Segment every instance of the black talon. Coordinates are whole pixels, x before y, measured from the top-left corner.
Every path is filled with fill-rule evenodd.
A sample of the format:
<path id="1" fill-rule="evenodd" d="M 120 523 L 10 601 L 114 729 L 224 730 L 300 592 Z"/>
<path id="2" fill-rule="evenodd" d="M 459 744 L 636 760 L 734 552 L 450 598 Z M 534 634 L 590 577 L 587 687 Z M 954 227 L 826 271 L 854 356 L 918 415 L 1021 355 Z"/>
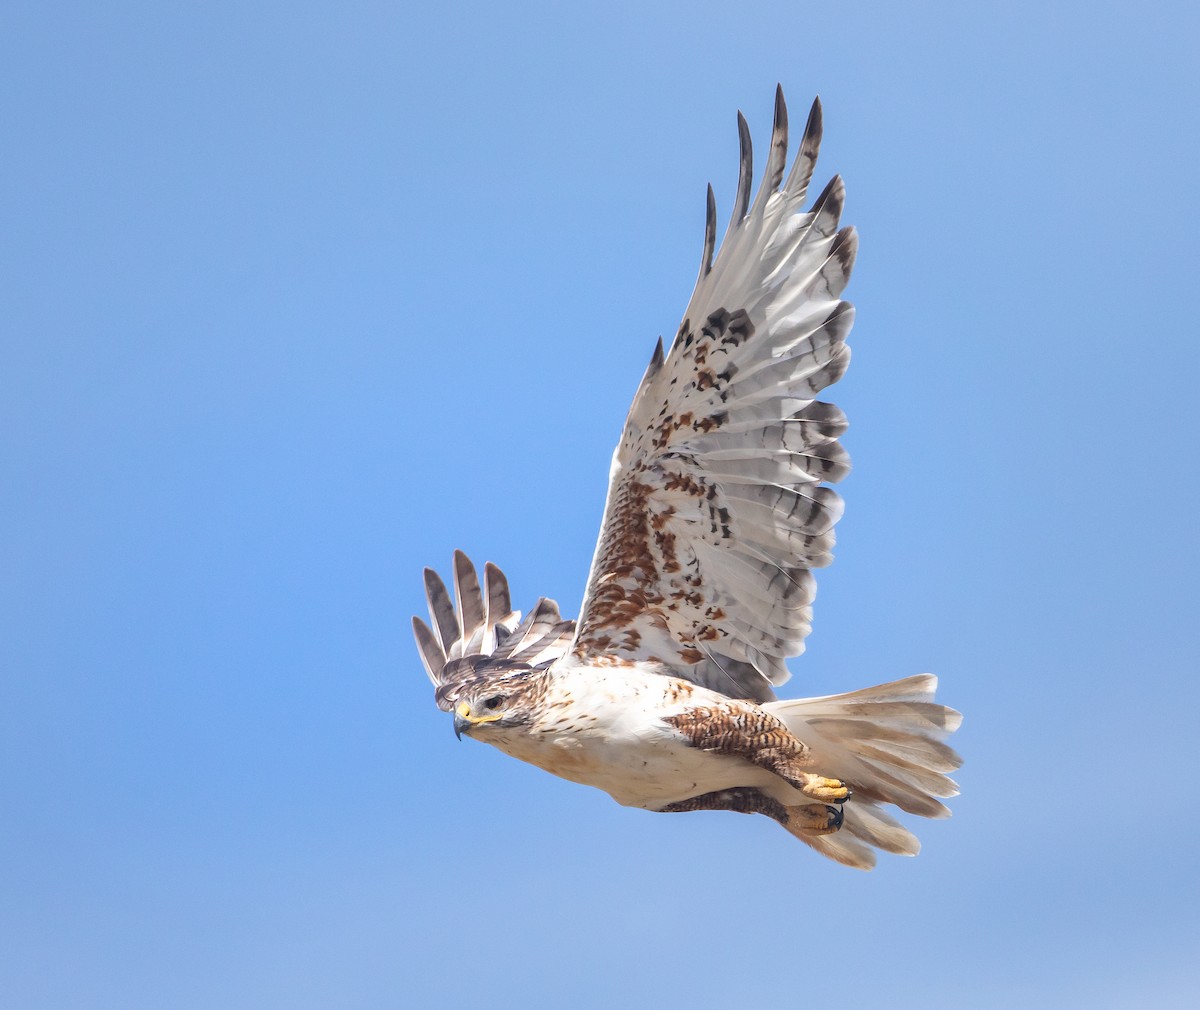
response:
<path id="1" fill-rule="evenodd" d="M 843 808 L 840 805 L 839 807 L 827 806 L 826 808 L 830 817 L 830 826 L 836 830 L 841 828 L 844 818 Z"/>

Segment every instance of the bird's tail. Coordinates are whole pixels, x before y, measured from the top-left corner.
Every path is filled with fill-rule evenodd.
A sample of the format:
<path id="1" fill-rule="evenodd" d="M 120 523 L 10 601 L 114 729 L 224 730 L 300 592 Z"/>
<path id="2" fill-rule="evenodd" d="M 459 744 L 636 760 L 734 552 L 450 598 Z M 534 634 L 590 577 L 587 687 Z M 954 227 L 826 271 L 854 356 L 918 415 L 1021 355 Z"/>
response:
<path id="1" fill-rule="evenodd" d="M 798 830 L 793 833 L 822 854 L 850 866 L 869 870 L 875 863 L 874 848 L 914 856 L 920 848 L 916 837 L 882 808 L 890 803 L 909 813 L 932 818 L 949 817 L 950 811 L 939 799 L 957 795 L 958 785 L 945 774 L 961 766 L 961 757 L 943 741 L 962 723 L 960 713 L 934 702 L 937 677 L 926 674 L 845 694 L 768 703 L 762 707 L 782 720 L 797 738 L 812 749 L 814 772 L 846 782 L 853 794 L 845 806 L 842 828 L 835 833 L 819 834 Z"/>

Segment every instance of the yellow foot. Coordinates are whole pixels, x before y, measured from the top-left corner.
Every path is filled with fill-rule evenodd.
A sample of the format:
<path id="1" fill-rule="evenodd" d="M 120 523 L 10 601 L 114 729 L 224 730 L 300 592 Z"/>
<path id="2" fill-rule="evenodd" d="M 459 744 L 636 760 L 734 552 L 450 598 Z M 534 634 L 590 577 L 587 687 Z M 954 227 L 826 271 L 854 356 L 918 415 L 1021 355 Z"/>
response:
<path id="1" fill-rule="evenodd" d="M 818 804 L 807 804 L 807 805 L 787 807 L 788 819 L 787 828 L 794 833 L 801 832 L 812 835 L 822 835 L 836 832 L 842 826 L 843 816 L 841 808 Z"/>
<path id="2" fill-rule="evenodd" d="M 796 784 L 804 794 L 816 800 L 828 803 L 842 803 L 850 798 L 851 792 L 845 783 L 839 780 L 806 773 L 802 775 Z"/>

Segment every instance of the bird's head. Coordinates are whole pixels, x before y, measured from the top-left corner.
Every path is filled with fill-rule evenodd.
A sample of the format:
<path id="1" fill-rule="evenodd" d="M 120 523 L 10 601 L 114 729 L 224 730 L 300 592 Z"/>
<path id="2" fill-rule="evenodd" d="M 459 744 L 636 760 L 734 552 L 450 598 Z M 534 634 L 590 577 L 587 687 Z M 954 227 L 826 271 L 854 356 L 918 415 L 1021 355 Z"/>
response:
<path id="1" fill-rule="evenodd" d="M 452 702 L 455 734 L 461 738 L 464 733 L 484 739 L 497 732 L 528 725 L 532 717 L 535 703 L 544 687 L 544 671 L 523 667 L 519 669 L 499 672 L 485 671 L 471 683 L 461 685 Z"/>

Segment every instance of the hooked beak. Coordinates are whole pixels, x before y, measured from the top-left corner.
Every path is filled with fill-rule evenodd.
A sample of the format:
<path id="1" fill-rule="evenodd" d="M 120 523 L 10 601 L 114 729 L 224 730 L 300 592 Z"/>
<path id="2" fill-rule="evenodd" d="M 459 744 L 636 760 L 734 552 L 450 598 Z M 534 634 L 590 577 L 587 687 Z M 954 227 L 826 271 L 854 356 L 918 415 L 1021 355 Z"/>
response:
<path id="1" fill-rule="evenodd" d="M 473 715 L 469 704 L 464 701 L 458 704 L 454 711 L 454 730 L 457 738 L 461 740 L 462 734 L 475 726 L 486 723 L 496 722 L 502 717 L 498 714 L 492 714 L 484 716 Z"/>

